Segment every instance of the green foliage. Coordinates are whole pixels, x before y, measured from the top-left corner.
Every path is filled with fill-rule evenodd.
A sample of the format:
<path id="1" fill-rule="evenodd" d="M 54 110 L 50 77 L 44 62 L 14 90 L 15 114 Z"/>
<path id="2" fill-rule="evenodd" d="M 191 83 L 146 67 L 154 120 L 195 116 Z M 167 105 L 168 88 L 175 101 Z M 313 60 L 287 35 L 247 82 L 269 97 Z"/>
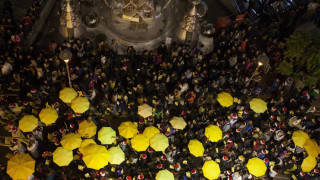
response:
<path id="1" fill-rule="evenodd" d="M 314 37 L 307 31 L 297 31 L 286 39 L 286 49 L 284 50 L 284 54 L 285 60 L 275 69 L 283 75 L 297 77 L 297 73 L 303 69 L 304 75 L 303 81 L 307 86 L 311 86 L 319 82 L 320 78 L 320 71 L 319 73 L 320 65 L 320 34 Z"/>

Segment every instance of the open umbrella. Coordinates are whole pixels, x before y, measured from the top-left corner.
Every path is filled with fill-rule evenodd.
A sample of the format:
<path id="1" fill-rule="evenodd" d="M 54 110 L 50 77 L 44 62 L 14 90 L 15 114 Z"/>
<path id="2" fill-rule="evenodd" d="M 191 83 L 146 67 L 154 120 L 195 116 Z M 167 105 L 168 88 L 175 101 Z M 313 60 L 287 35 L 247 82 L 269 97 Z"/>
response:
<path id="1" fill-rule="evenodd" d="M 257 177 L 259 177 L 265 175 L 267 169 L 266 165 L 263 160 L 260 159 L 255 157 L 256 158 L 253 158 L 249 159 L 248 163 L 247 164 L 248 171 L 253 175 Z"/>
<path id="2" fill-rule="evenodd" d="M 83 150 L 82 155 L 83 153 L 83 158 L 82 158 L 88 168 L 90 168 L 98 170 L 102 168 L 107 165 L 110 157 L 110 154 L 108 150 L 103 146 L 95 144 L 90 144 Z"/>
<path id="3" fill-rule="evenodd" d="M 109 150 L 110 155 L 109 162 L 111 164 L 119 165 L 120 164 L 125 160 L 125 154 L 119 146 L 115 147 L 111 147 Z"/>
<path id="4" fill-rule="evenodd" d="M 149 139 L 151 138 L 156 134 L 160 133 L 160 130 L 157 128 L 153 126 L 149 126 L 150 127 L 146 127 L 144 130 L 143 135 Z"/>
<path id="5" fill-rule="evenodd" d="M 47 125 L 51 125 L 51 124 L 55 123 L 56 119 L 57 121 L 58 115 L 58 114 L 56 110 L 52 108 L 44 108 L 44 110 L 43 108 L 39 114 L 40 121 L 41 121 Z"/>
<path id="6" fill-rule="evenodd" d="M 72 150 L 65 149 L 62 147 L 58 147 L 53 153 L 53 162 L 54 162 L 59 166 L 68 166 L 73 159 L 73 154 Z"/>
<path id="7" fill-rule="evenodd" d="M 122 122 L 118 128 L 119 132 L 120 135 L 128 139 L 128 138 L 132 138 L 134 135 L 138 133 L 137 125 L 129 121 L 125 121 L 127 122 Z"/>
<path id="8" fill-rule="evenodd" d="M 183 118 L 182 117 L 178 117 L 174 116 L 170 121 L 170 124 L 174 127 L 172 128 L 183 130 L 187 124 Z"/>
<path id="9" fill-rule="evenodd" d="M 133 136 L 132 141 L 131 139 L 132 148 L 139 152 L 140 151 L 144 151 L 148 148 L 149 144 L 149 139 L 147 138 L 142 134 L 135 134 L 137 135 Z"/>
<path id="10" fill-rule="evenodd" d="M 318 157 L 320 149 L 316 141 L 315 140 L 307 139 L 305 142 L 303 147 L 305 148 L 309 156 L 311 156 Z"/>
<path id="11" fill-rule="evenodd" d="M 89 145 L 90 144 L 96 144 L 96 142 L 92 139 L 84 139 L 81 143 L 80 148 L 79 146 L 79 151 L 82 153 L 85 147 Z"/>
<path id="12" fill-rule="evenodd" d="M 72 150 L 77 148 L 80 147 L 82 140 L 80 134 L 70 133 L 65 135 L 64 135 L 61 140 L 61 144 L 65 149 Z"/>
<path id="13" fill-rule="evenodd" d="M 96 134 L 97 127 L 93 121 L 85 121 L 87 120 L 83 121 L 79 124 L 79 134 L 84 138 L 90 138 Z"/>
<path id="14" fill-rule="evenodd" d="M 190 139 L 188 146 L 190 153 L 194 155 L 196 157 L 198 157 L 203 156 L 204 150 L 203 144 L 199 141 L 195 139 L 191 140 Z"/>
<path id="15" fill-rule="evenodd" d="M 78 95 L 78 93 L 72 88 L 65 88 L 61 90 L 59 94 L 59 98 L 64 102 L 67 103 L 71 103 L 73 99 L 75 99 Z"/>
<path id="16" fill-rule="evenodd" d="M 233 105 L 233 98 L 230 93 L 224 92 L 222 92 L 218 94 L 217 100 L 220 104 L 220 105 L 224 107 L 228 107 L 232 105 Z"/>
<path id="17" fill-rule="evenodd" d="M 317 162 L 316 158 L 312 156 L 309 156 L 305 158 L 302 163 L 301 166 L 303 172 L 309 172 L 314 169 L 317 163 Z"/>
<path id="18" fill-rule="evenodd" d="M 99 130 L 98 135 L 98 139 L 101 143 L 102 144 L 112 144 L 114 141 L 116 137 L 116 132 L 110 127 L 103 127 Z"/>
<path id="19" fill-rule="evenodd" d="M 90 104 L 87 98 L 85 97 L 79 97 L 75 98 L 73 101 L 72 99 L 71 106 L 71 107 L 75 113 L 82 113 L 86 112 L 89 108 Z"/>
<path id="20" fill-rule="evenodd" d="M 152 108 L 152 107 L 147 104 L 143 104 L 143 105 L 138 106 L 138 114 L 144 118 L 146 118 L 150 116 L 152 116 L 153 113 Z"/>
<path id="21" fill-rule="evenodd" d="M 7 174 L 14 180 L 24 180 L 28 178 L 33 172 L 34 174 L 35 166 L 35 160 L 28 154 L 16 154 L 8 161 L 7 166 Z"/>
<path id="22" fill-rule="evenodd" d="M 21 131 L 26 132 L 30 132 L 34 130 L 38 125 L 38 119 L 33 115 L 25 115 L 24 117 L 20 119 L 19 123 L 19 127 Z"/>
<path id="23" fill-rule="evenodd" d="M 308 134 L 303 131 L 299 130 L 293 132 L 292 139 L 296 146 L 302 147 L 302 149 L 307 139 L 310 139 L 308 135 Z"/>
<path id="24" fill-rule="evenodd" d="M 206 127 L 205 130 L 205 135 L 208 139 L 208 140 L 213 142 L 217 142 L 222 139 L 222 132 L 220 128 L 218 126 L 214 125 L 210 125 Z"/>
<path id="25" fill-rule="evenodd" d="M 169 171 L 165 169 L 166 170 L 162 170 L 158 172 L 156 176 L 156 180 L 173 180 L 175 179 L 173 174 Z"/>
<path id="26" fill-rule="evenodd" d="M 257 98 L 253 98 L 250 102 L 249 101 L 250 107 L 254 112 L 259 113 L 264 113 L 267 109 L 267 103 L 261 99 Z"/>
<path id="27" fill-rule="evenodd" d="M 220 170 L 219 163 L 218 165 L 215 161 L 211 160 L 210 161 L 206 161 L 203 166 L 202 169 L 203 173 L 205 177 L 211 180 L 212 179 L 217 179 L 219 176 L 221 172 Z"/>
<path id="28" fill-rule="evenodd" d="M 150 146 L 156 151 L 165 151 L 165 150 L 169 145 L 169 141 L 167 137 L 163 134 L 158 133 L 160 134 L 156 134 L 151 138 L 150 139 Z"/>

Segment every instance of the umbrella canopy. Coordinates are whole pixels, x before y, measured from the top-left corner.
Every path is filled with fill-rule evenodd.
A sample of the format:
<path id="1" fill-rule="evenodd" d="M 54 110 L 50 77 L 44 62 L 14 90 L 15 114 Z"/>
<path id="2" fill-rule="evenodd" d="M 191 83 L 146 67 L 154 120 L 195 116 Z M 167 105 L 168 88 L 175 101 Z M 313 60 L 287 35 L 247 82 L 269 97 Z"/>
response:
<path id="1" fill-rule="evenodd" d="M 70 133 L 65 135 L 64 135 L 61 140 L 61 144 L 65 149 L 72 150 L 77 148 L 80 147 L 82 140 L 80 134 Z"/>
<path id="2" fill-rule="evenodd" d="M 73 159 L 73 152 L 71 150 L 65 149 L 62 147 L 58 147 L 53 153 L 53 162 L 54 162 L 59 166 L 68 166 L 69 164 Z"/>
<path id="3" fill-rule="evenodd" d="M 199 141 L 195 139 L 191 140 L 190 139 L 188 146 L 190 153 L 194 155 L 196 157 L 198 157 L 203 156 L 204 150 L 203 144 Z"/>
<path id="4" fill-rule="evenodd" d="M 80 148 L 79 146 L 79 150 L 82 154 L 84 149 L 84 148 L 90 144 L 96 144 L 96 142 L 92 139 L 84 139 L 81 143 Z"/>
<path id="5" fill-rule="evenodd" d="M 232 105 L 233 105 L 233 98 L 230 93 L 224 92 L 222 92 L 218 94 L 217 100 L 220 104 L 220 105 L 224 107 L 228 107 Z"/>
<path id="6" fill-rule="evenodd" d="M 211 180 L 212 179 L 217 179 L 219 176 L 221 172 L 220 171 L 219 163 L 218 165 L 215 161 L 211 160 L 210 161 L 206 161 L 203 166 L 202 169 L 203 173 L 205 177 Z"/>
<path id="7" fill-rule="evenodd" d="M 294 130 L 292 137 L 293 140 L 296 146 L 303 147 L 307 139 L 310 139 L 308 135 L 308 134 L 303 131 L 299 130 L 295 131 Z"/>
<path id="8" fill-rule="evenodd" d="M 119 146 L 115 147 L 112 147 L 109 149 L 110 157 L 109 161 L 111 165 L 112 164 L 118 165 L 121 164 L 125 159 L 125 154 Z"/>
<path id="9" fill-rule="evenodd" d="M 87 98 L 85 97 L 79 97 L 75 98 L 73 101 L 72 99 L 71 106 L 71 107 L 75 113 L 82 113 L 86 112 L 89 108 L 90 104 Z"/>
<path id="10" fill-rule="evenodd" d="M 138 133 L 137 125 L 129 121 L 125 121 L 127 122 L 122 122 L 118 128 L 119 132 L 120 135 L 128 139 L 128 138 L 132 138 L 134 135 Z"/>
<path id="11" fill-rule="evenodd" d="M 72 88 L 65 88 L 61 90 L 59 94 L 59 98 L 64 102 L 67 103 L 71 103 L 73 99 L 75 99 L 78 95 L 78 93 Z"/>
<path id="12" fill-rule="evenodd" d="M 174 127 L 172 128 L 183 130 L 187 124 L 183 118 L 182 117 L 178 117 L 174 116 L 170 121 L 170 124 Z"/>
<path id="13" fill-rule="evenodd" d="M 82 158 L 88 168 L 90 168 L 98 170 L 102 168 L 107 165 L 110 157 L 110 154 L 108 150 L 103 146 L 95 144 L 90 144 L 83 150 L 82 155 L 83 153 L 83 158 Z"/>
<path id="14" fill-rule="evenodd" d="M 318 157 L 320 149 L 316 141 L 315 140 L 307 139 L 305 142 L 303 147 L 305 148 L 309 156 L 311 156 Z"/>
<path id="15" fill-rule="evenodd" d="M 43 108 L 39 114 L 40 121 L 41 121 L 47 125 L 51 125 L 51 124 L 55 123 L 56 119 L 57 121 L 58 115 L 58 114 L 56 110 L 52 108 L 44 108 L 44 110 Z"/>
<path id="16" fill-rule="evenodd" d="M 156 134 L 160 133 L 160 130 L 157 128 L 153 126 L 149 126 L 150 127 L 146 127 L 144 130 L 143 135 L 149 139 L 151 138 Z"/>
<path id="17" fill-rule="evenodd" d="M 26 115 L 21 119 L 20 119 L 19 123 L 19 127 L 21 131 L 26 132 L 30 132 L 34 130 L 38 125 L 38 119 L 33 115 Z"/>
<path id="18" fill-rule="evenodd" d="M 131 142 L 133 150 L 134 149 L 139 152 L 140 151 L 144 151 L 148 148 L 149 144 L 149 139 L 147 138 L 142 134 L 137 134 L 132 138 Z"/>
<path id="19" fill-rule="evenodd" d="M 250 107 L 254 112 L 259 113 L 264 113 L 267 109 L 267 103 L 261 99 L 257 98 L 253 98 L 250 102 L 249 101 Z"/>
<path id="20" fill-rule="evenodd" d="M 99 130 L 98 135 L 98 139 L 101 143 L 102 144 L 112 144 L 114 141 L 116 136 L 116 132 L 110 127 L 103 127 Z"/>
<path id="21" fill-rule="evenodd" d="M 205 136 L 210 140 L 208 141 L 216 142 L 222 139 L 222 132 L 220 128 L 218 126 L 214 125 L 210 125 L 206 127 L 205 130 Z"/>
<path id="22" fill-rule="evenodd" d="M 86 138 L 90 138 L 96 134 L 97 127 L 93 121 L 85 121 L 87 120 L 83 121 L 79 124 L 79 133 L 82 137 Z"/>
<path id="23" fill-rule="evenodd" d="M 169 145 L 169 141 L 167 137 L 163 134 L 158 133 L 160 134 L 156 134 L 151 138 L 150 139 L 150 146 L 156 151 L 165 151 L 165 150 Z"/>
<path id="24" fill-rule="evenodd" d="M 146 118 L 150 116 L 152 116 L 153 113 L 152 108 L 152 107 L 147 104 L 143 104 L 143 105 L 138 106 L 138 114 L 144 118 Z"/>
<path id="25" fill-rule="evenodd" d="M 303 172 L 309 172 L 314 169 L 317 163 L 316 158 L 312 156 L 309 156 L 305 158 L 302 163 L 301 166 Z"/>
<path id="26" fill-rule="evenodd" d="M 34 172 L 35 168 L 35 160 L 28 154 L 16 154 L 8 161 L 7 166 L 7 173 L 13 180 L 17 180 L 26 179 Z"/>
<path id="27" fill-rule="evenodd" d="M 255 176 L 258 177 L 265 175 L 267 169 L 266 165 L 263 160 L 260 159 L 255 157 L 256 158 L 253 158 L 249 159 L 248 164 L 247 162 L 247 167 L 250 173 Z"/>
<path id="28" fill-rule="evenodd" d="M 162 170 L 158 172 L 156 176 L 156 180 L 173 180 L 175 179 L 174 176 L 170 171 L 166 170 Z"/>

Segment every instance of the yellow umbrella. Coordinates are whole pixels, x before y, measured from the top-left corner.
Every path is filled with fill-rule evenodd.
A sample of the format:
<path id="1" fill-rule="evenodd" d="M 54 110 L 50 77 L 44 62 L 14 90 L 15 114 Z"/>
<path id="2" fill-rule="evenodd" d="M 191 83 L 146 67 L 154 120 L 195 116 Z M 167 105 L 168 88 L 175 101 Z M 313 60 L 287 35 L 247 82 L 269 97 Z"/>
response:
<path id="1" fill-rule="evenodd" d="M 151 138 L 150 139 L 150 146 L 156 151 L 165 151 L 165 150 L 169 145 L 169 141 L 167 137 L 163 134 L 158 133 L 160 134 L 156 134 Z"/>
<path id="2" fill-rule="evenodd" d="M 116 137 L 116 132 L 110 127 L 103 127 L 99 130 L 98 135 L 98 139 L 101 143 L 102 144 L 112 144 L 114 141 Z"/>
<path id="3" fill-rule="evenodd" d="M 187 124 L 182 117 L 178 117 L 174 116 L 170 121 L 170 122 L 173 127 L 173 128 L 183 130 Z"/>
<path id="4" fill-rule="evenodd" d="M 220 105 L 224 107 L 228 107 L 232 105 L 233 105 L 233 97 L 231 96 L 232 95 L 226 92 L 222 92 L 218 94 L 217 100 L 220 104 Z"/>
<path id="5" fill-rule="evenodd" d="M 214 125 L 210 125 L 206 127 L 205 130 L 205 136 L 210 140 L 208 141 L 216 142 L 222 139 L 222 132 L 220 128 L 218 126 Z"/>
<path id="6" fill-rule="evenodd" d="M 39 117 L 41 121 L 47 125 L 51 125 L 51 124 L 55 123 L 56 119 L 57 121 L 58 115 L 58 114 L 56 110 L 52 108 L 44 108 L 44 110 L 43 108 L 39 114 Z"/>
<path id="7" fill-rule="evenodd" d="M 118 128 L 119 132 L 120 135 L 128 139 L 128 138 L 132 138 L 134 135 L 138 133 L 137 125 L 129 121 L 125 121 L 127 122 L 122 122 Z"/>
<path id="8" fill-rule="evenodd" d="M 175 179 L 173 174 L 169 171 L 165 169 L 166 170 L 162 170 L 158 172 L 156 176 L 156 180 L 173 180 Z"/>
<path id="9" fill-rule="evenodd" d="M 257 177 L 259 177 L 265 175 L 267 168 L 263 160 L 260 159 L 255 157 L 256 158 L 253 158 L 249 159 L 249 160 L 247 164 L 248 171 L 253 175 Z"/>
<path id="10" fill-rule="evenodd" d="M 88 168 L 90 168 L 98 170 L 102 168 L 107 165 L 110 157 L 110 154 L 108 150 L 103 146 L 95 144 L 90 144 L 83 149 L 85 150 L 81 153 L 83 154 L 83 158 L 82 158 Z"/>
<path id="11" fill-rule="evenodd" d="M 79 146 L 79 151 L 82 153 L 85 147 L 89 145 L 90 144 L 96 144 L 96 142 L 92 139 L 84 139 L 81 143 L 80 148 Z"/>
<path id="12" fill-rule="evenodd" d="M 305 142 L 306 142 L 307 139 L 310 139 L 308 135 L 308 134 L 303 131 L 299 130 L 295 131 L 294 130 L 292 137 L 293 140 L 296 146 L 303 147 Z"/>
<path id="13" fill-rule="evenodd" d="M 203 166 L 202 169 L 203 173 L 205 177 L 211 180 L 213 179 L 217 179 L 219 176 L 221 172 L 220 171 L 219 163 L 218 165 L 215 161 L 211 160 L 210 161 L 206 161 Z"/>
<path id="14" fill-rule="evenodd" d="M 147 138 L 142 134 L 137 134 L 132 138 L 131 142 L 133 150 L 134 148 L 137 151 L 144 151 L 148 148 L 149 144 L 149 139 Z"/>
<path id="15" fill-rule="evenodd" d="M 254 112 L 259 113 L 264 113 L 267 109 L 267 103 L 261 99 L 257 98 L 253 98 L 250 102 L 249 101 L 250 107 Z"/>
<path id="16" fill-rule="evenodd" d="M 24 180 L 26 179 L 34 172 L 35 168 L 35 160 L 28 154 L 16 154 L 8 161 L 7 166 L 7 172 L 13 180 Z"/>
<path id="17" fill-rule="evenodd" d="M 196 157 L 198 157 L 203 156 L 204 150 L 203 144 L 199 141 L 195 139 L 191 140 L 190 139 L 188 146 L 190 153 L 194 155 Z"/>
<path id="18" fill-rule="evenodd" d="M 80 147 L 82 140 L 80 134 L 70 133 L 65 135 L 64 135 L 61 140 L 61 144 L 65 149 L 72 150 L 77 148 Z"/>
<path id="19" fill-rule="evenodd" d="M 25 115 L 19 122 L 19 127 L 21 131 L 26 132 L 30 132 L 34 130 L 38 125 L 38 119 L 33 115 Z"/>
<path id="20" fill-rule="evenodd" d="M 143 135 L 149 139 L 151 138 L 156 134 L 160 133 L 160 130 L 157 128 L 153 126 L 149 126 L 150 127 L 146 127 L 144 130 Z"/>
<path id="21" fill-rule="evenodd" d="M 71 106 L 71 107 L 75 113 L 82 113 L 86 112 L 89 108 L 90 104 L 87 98 L 85 97 L 79 97 L 75 98 L 73 101 L 72 99 Z"/>
<path id="22" fill-rule="evenodd" d="M 82 137 L 86 138 L 90 138 L 96 134 L 97 127 L 93 121 L 85 121 L 87 120 L 83 121 L 79 124 L 79 133 Z"/>
<path id="23" fill-rule="evenodd" d="M 138 114 L 144 118 L 146 118 L 150 116 L 152 116 L 153 113 L 152 108 L 152 107 L 147 104 L 143 104 L 143 105 L 138 106 Z"/>
<path id="24" fill-rule="evenodd" d="M 309 172 L 314 169 L 317 163 L 317 162 L 316 158 L 312 156 L 309 156 L 305 158 L 302 163 L 301 166 L 303 172 Z"/>
<path id="25" fill-rule="evenodd" d="M 71 150 L 65 149 L 62 147 L 58 147 L 53 153 L 53 162 L 54 162 L 59 166 L 68 166 L 73 159 L 73 152 Z"/>
<path id="26" fill-rule="evenodd" d="M 320 149 L 316 141 L 315 140 L 307 139 L 305 142 L 303 147 L 305 148 L 309 156 L 311 156 L 318 157 Z"/>
<path id="27" fill-rule="evenodd" d="M 71 103 L 73 99 L 75 99 L 78 95 L 78 93 L 72 88 L 65 88 L 61 90 L 59 94 L 59 98 L 64 102 L 67 103 Z"/>
<path id="28" fill-rule="evenodd" d="M 114 164 L 118 165 L 122 163 L 125 159 L 125 155 L 121 148 L 118 146 L 116 147 L 111 147 L 109 150 L 110 155 L 110 159 L 109 160 L 110 164 Z"/>

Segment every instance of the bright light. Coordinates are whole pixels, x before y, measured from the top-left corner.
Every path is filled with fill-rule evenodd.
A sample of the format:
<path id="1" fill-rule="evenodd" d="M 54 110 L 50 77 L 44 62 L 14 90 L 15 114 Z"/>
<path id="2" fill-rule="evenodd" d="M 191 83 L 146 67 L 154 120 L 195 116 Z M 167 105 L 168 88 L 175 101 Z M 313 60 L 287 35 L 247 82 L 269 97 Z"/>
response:
<path id="1" fill-rule="evenodd" d="M 262 66 L 263 64 L 264 63 L 258 62 L 258 66 Z"/>
<path id="2" fill-rule="evenodd" d="M 66 64 L 67 63 L 69 62 L 69 59 L 66 59 L 64 60 Z"/>

